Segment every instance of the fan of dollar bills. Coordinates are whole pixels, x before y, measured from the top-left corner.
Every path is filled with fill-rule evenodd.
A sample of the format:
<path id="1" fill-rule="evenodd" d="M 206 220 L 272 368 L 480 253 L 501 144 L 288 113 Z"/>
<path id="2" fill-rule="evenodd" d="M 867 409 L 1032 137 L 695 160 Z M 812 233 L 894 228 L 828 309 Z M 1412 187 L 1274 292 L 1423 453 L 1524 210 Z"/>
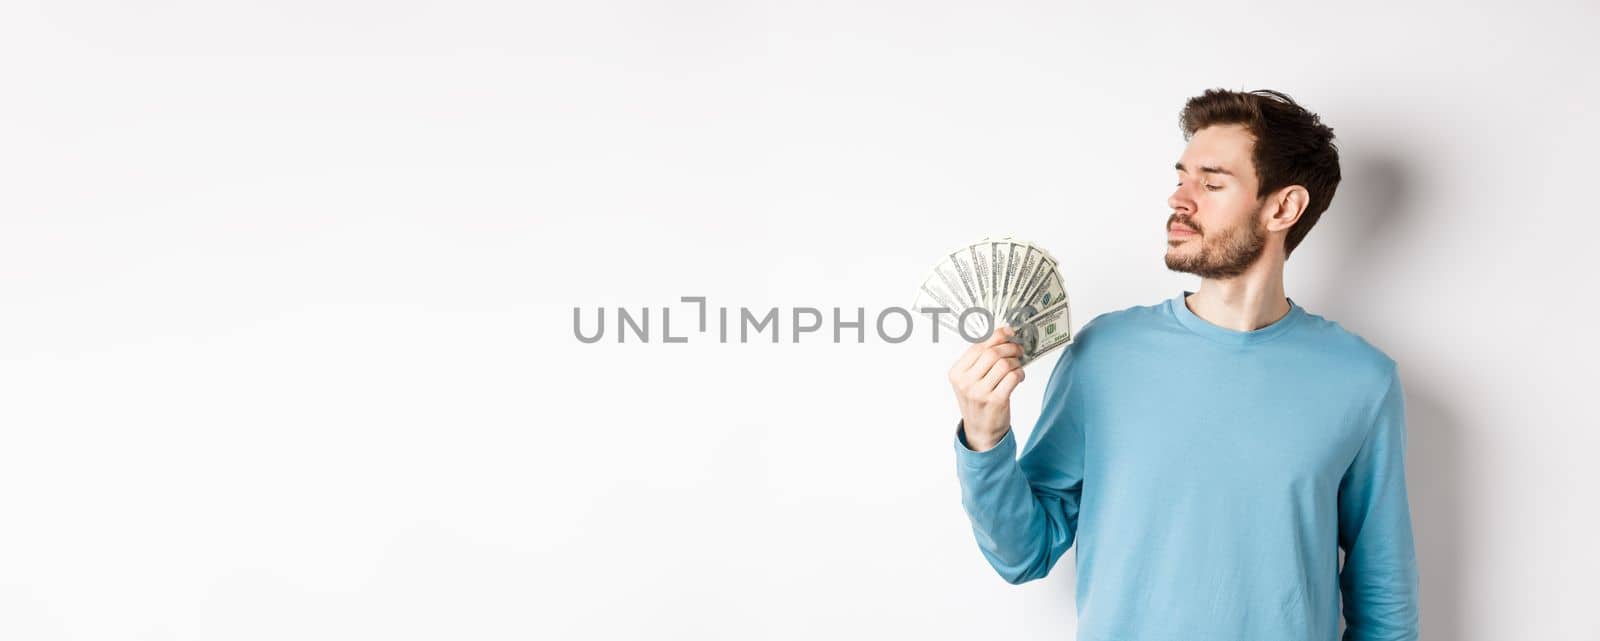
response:
<path id="1" fill-rule="evenodd" d="M 1058 262 L 1048 253 L 1029 242 L 1006 237 L 986 238 L 948 253 L 925 278 L 912 305 L 912 309 L 931 316 L 948 329 L 962 333 L 965 338 L 986 337 L 1002 322 L 1017 331 L 1010 340 L 1023 346 L 1024 353 L 1020 360 L 1025 365 L 1071 340 L 1069 305 L 1064 283 L 1057 268 Z"/>

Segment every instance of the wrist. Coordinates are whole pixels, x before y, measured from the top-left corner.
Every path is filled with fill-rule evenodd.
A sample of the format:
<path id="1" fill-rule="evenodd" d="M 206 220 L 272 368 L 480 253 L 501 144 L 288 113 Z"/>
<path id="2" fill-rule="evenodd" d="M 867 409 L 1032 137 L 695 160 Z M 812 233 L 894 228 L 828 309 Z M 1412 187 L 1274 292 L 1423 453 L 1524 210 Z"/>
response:
<path id="1" fill-rule="evenodd" d="M 963 443 L 970 450 L 974 452 L 983 452 L 995 448 L 1009 431 L 1009 426 L 1002 427 L 996 430 L 969 429 L 962 420 L 960 428 Z"/>

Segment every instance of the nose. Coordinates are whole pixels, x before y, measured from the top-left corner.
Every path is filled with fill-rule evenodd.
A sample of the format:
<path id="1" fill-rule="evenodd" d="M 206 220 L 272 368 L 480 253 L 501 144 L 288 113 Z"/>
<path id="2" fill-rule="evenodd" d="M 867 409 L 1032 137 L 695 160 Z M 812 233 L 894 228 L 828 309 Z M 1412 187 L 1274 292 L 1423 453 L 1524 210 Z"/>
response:
<path id="1" fill-rule="evenodd" d="M 1175 214 L 1184 217 L 1192 216 L 1195 212 L 1196 208 L 1194 201 L 1188 192 L 1186 186 L 1178 186 L 1168 200 L 1168 204 Z"/>

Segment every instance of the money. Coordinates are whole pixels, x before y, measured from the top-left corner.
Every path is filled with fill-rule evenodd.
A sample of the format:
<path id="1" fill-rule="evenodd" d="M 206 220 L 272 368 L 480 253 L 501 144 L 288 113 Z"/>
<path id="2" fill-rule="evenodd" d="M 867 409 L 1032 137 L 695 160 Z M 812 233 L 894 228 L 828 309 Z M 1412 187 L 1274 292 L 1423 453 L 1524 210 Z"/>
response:
<path id="1" fill-rule="evenodd" d="M 1021 360 L 1024 365 L 1071 341 L 1070 312 L 1065 282 L 1058 270 L 1058 261 L 1046 251 L 1026 241 L 1004 236 L 985 238 L 950 252 L 925 276 L 912 305 L 912 310 L 935 317 L 944 328 L 963 333 L 965 338 L 987 338 L 1000 323 L 1011 327 L 1017 332 L 1009 340 L 1023 346 L 1024 354 Z"/>
<path id="2" fill-rule="evenodd" d="M 1056 304 L 1046 308 L 1031 316 L 1016 327 L 1017 333 L 1007 340 L 1021 345 L 1024 353 L 1020 358 L 1021 365 L 1025 366 L 1043 355 L 1069 342 L 1071 337 L 1070 320 L 1066 301 L 1062 300 Z"/>

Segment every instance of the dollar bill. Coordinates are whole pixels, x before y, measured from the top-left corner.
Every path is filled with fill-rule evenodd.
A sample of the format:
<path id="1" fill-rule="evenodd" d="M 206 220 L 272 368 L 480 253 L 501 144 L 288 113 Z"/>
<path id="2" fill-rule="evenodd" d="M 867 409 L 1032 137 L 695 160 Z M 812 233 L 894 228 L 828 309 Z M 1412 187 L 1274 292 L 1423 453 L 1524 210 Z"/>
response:
<path id="1" fill-rule="evenodd" d="M 1069 342 L 1072 337 L 1069 308 L 1066 300 L 1062 300 L 1055 305 L 1039 310 L 1014 327 L 1016 333 L 1007 340 L 1022 345 L 1023 353 L 1019 360 L 1025 366 L 1053 350 Z"/>
<path id="2" fill-rule="evenodd" d="M 1065 299 L 1065 285 L 1058 271 L 1051 270 L 1042 280 L 1038 287 L 1030 294 L 1027 304 L 1043 309 Z"/>
<path id="3" fill-rule="evenodd" d="M 930 274 L 919 288 L 910 308 L 915 312 L 929 315 L 937 319 L 940 324 L 952 331 L 958 331 L 955 321 L 955 314 L 962 306 L 948 289 L 943 281 L 935 274 Z"/>
<path id="4" fill-rule="evenodd" d="M 973 273 L 973 281 L 976 291 L 978 304 L 989 309 L 993 308 L 993 249 L 991 243 L 981 241 L 971 245 L 967 248 Z"/>
<path id="5" fill-rule="evenodd" d="M 1031 281 L 1038 266 L 1039 259 L 1043 254 L 1031 245 L 1016 243 L 1012 253 L 1021 255 L 1020 264 L 1012 278 L 1012 282 L 1008 288 L 1008 295 L 1004 314 L 1009 316 L 1011 312 L 1026 302 L 1023 297 L 1023 290 Z"/>
<path id="6" fill-rule="evenodd" d="M 965 299 L 968 307 L 985 307 L 983 300 L 983 292 L 977 281 L 971 261 L 971 252 L 969 247 L 950 254 L 947 264 L 951 267 L 965 295 Z"/>
<path id="7" fill-rule="evenodd" d="M 1032 361 L 1070 339 L 1070 321 L 1065 283 L 1058 270 L 1058 262 L 1046 251 L 1026 241 L 1007 236 L 990 236 L 950 252 L 925 277 L 913 300 L 912 311 L 936 317 L 942 327 L 970 337 L 987 337 L 1000 324 L 1008 324 L 1019 332 L 1013 339 L 1024 344 L 1028 352 L 1024 363 Z"/>

